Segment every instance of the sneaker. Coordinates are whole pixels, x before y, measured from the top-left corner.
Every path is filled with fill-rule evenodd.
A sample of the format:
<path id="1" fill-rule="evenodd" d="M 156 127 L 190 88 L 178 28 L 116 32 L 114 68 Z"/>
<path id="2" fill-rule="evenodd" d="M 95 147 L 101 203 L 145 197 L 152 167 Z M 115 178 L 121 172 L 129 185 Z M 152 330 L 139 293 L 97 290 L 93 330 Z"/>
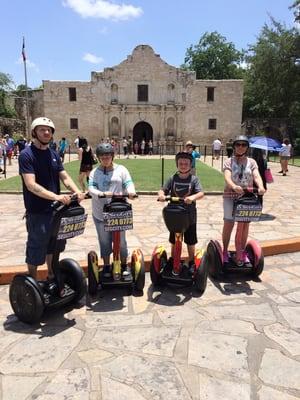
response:
<path id="1" fill-rule="evenodd" d="M 287 176 L 286 173 L 283 173 L 283 176 Z"/>
<path id="2" fill-rule="evenodd" d="M 128 266 L 127 264 L 122 264 L 121 267 L 122 272 L 122 276 L 125 281 L 127 281 L 132 279 L 132 275 L 131 270 Z"/>
<path id="3" fill-rule="evenodd" d="M 50 280 L 45 282 L 44 289 L 45 287 L 46 292 L 50 294 L 51 295 L 56 295 L 58 292 L 58 288 L 55 280 L 53 279 Z"/>
<path id="4" fill-rule="evenodd" d="M 282 169 L 281 171 L 278 171 L 278 173 L 283 173 Z"/>
<path id="5" fill-rule="evenodd" d="M 229 263 L 229 260 L 230 256 L 228 252 L 229 251 L 225 251 L 225 253 L 223 250 L 223 263 Z"/>
<path id="6" fill-rule="evenodd" d="M 107 279 L 111 277 L 111 265 L 104 265 L 102 273 L 103 278 L 107 278 Z"/>
<path id="7" fill-rule="evenodd" d="M 247 254 L 245 251 L 243 254 L 243 259 L 244 267 L 247 268 L 251 268 L 252 266 L 250 259 L 249 259 Z"/>

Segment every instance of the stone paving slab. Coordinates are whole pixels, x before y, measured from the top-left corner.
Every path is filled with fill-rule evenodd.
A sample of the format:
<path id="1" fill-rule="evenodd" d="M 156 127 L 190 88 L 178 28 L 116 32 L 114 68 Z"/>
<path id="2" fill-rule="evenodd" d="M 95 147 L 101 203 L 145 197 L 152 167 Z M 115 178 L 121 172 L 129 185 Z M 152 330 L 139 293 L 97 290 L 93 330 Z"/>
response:
<path id="1" fill-rule="evenodd" d="M 300 399 L 300 310 L 299 253 L 285 254 L 282 264 L 279 256 L 265 258 L 265 269 L 260 278 L 255 281 L 242 275 L 232 275 L 221 281 L 208 281 L 208 287 L 202 297 L 196 297 L 192 289 L 175 287 L 153 288 L 147 272 L 144 296 L 129 296 L 122 290 L 100 290 L 94 298 L 84 297 L 79 306 L 73 309 L 58 310 L 45 315 L 40 323 L 30 326 L 19 322 L 13 314 L 8 299 L 8 285 L 0 286 L 0 398 L 6 400 L 20 399 L 121 400 L 179 400 L 283 400 Z M 277 284 L 280 280 L 288 282 L 286 288 Z M 293 286 L 289 285 L 286 275 L 296 282 Z"/>

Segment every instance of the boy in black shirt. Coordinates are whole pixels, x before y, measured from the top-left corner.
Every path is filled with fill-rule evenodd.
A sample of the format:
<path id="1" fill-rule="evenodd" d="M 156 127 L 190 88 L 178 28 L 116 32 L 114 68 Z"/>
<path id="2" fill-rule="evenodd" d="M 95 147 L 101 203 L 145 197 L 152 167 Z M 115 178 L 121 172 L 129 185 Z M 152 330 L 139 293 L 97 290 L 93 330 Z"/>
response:
<path id="1" fill-rule="evenodd" d="M 192 155 L 186 152 L 179 152 L 176 156 L 176 163 L 178 171 L 171 177 L 167 181 L 158 193 L 158 201 L 164 201 L 166 196 L 169 195 L 176 197 L 184 198 L 184 202 L 187 206 L 189 208 L 191 220 L 191 224 L 184 234 L 184 241 L 187 246 L 190 267 L 194 264 L 195 249 L 195 245 L 197 242 L 197 221 L 196 206 L 195 202 L 203 197 L 204 195 L 201 184 L 197 176 L 191 175 L 192 161 Z M 175 239 L 175 233 L 170 233 L 169 238 L 171 245 L 171 254 L 174 259 Z"/>

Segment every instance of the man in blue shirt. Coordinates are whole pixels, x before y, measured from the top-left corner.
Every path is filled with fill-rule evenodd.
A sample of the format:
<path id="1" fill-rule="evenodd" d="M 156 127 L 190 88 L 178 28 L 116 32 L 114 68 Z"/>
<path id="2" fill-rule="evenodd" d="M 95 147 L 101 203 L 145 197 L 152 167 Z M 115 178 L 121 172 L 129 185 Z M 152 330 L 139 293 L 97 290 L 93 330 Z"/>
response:
<path id="1" fill-rule="evenodd" d="M 60 194 L 60 180 L 71 193 L 76 193 L 80 202 L 84 198 L 84 194 L 80 192 L 76 185 L 64 169 L 59 156 L 56 152 L 49 148 L 49 144 L 53 138 L 55 127 L 52 121 L 45 117 L 41 117 L 34 120 L 31 125 L 31 131 L 33 139 L 33 143 L 25 148 L 20 154 L 19 159 L 19 172 L 22 178 L 24 203 L 26 210 L 26 224 L 28 235 L 26 247 L 26 261 L 29 274 L 36 279 L 37 273 L 37 266 L 44 264 L 46 259 L 48 270 L 48 277 L 50 280 L 53 276 L 53 272 L 51 267 L 53 254 L 54 249 L 49 245 L 50 233 L 53 216 L 53 212 L 51 205 L 53 201 L 59 201 L 64 204 L 69 204 L 71 197 L 69 194 Z M 63 242 L 60 250 L 63 251 L 65 243 Z"/>

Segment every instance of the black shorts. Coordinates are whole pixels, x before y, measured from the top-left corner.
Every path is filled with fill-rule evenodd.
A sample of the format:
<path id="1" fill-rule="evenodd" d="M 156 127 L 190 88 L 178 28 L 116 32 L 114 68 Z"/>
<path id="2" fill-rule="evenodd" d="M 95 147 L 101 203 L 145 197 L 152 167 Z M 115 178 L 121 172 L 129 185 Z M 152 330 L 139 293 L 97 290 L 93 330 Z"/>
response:
<path id="1" fill-rule="evenodd" d="M 196 223 L 195 223 L 191 225 L 190 225 L 186 232 L 185 230 L 184 237 L 184 242 L 188 245 L 195 245 L 197 242 L 197 234 Z M 173 244 L 175 244 L 175 233 L 170 233 L 169 238 L 169 242 Z"/>

